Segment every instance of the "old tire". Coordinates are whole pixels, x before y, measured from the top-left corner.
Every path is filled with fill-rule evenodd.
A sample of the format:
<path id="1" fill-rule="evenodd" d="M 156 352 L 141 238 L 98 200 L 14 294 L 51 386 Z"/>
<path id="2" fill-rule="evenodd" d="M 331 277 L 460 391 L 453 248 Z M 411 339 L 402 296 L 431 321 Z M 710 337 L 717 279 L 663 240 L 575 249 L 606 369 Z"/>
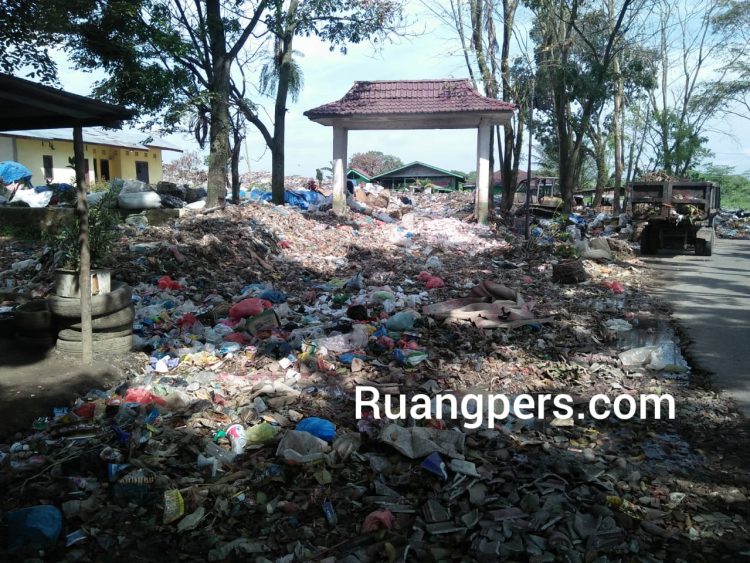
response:
<path id="1" fill-rule="evenodd" d="M 115 354 L 128 352 L 133 348 L 132 335 L 127 335 L 105 340 L 98 340 L 93 342 L 93 351 L 96 353 L 106 353 Z M 69 341 L 58 338 L 56 345 L 57 352 L 79 354 L 82 352 L 82 343 L 79 341 Z"/>
<path id="2" fill-rule="evenodd" d="M 117 327 L 116 328 L 104 331 L 97 331 L 93 332 L 92 337 L 94 341 L 101 341 L 110 340 L 125 336 L 132 335 L 132 326 L 128 325 Z M 80 342 L 82 337 L 82 333 L 80 330 L 68 329 L 63 329 L 58 334 L 59 339 L 71 342 Z"/>
<path id="3" fill-rule="evenodd" d="M 121 327 L 124 325 L 132 325 L 134 317 L 134 309 L 132 305 L 111 313 L 92 317 L 92 329 L 95 331 L 103 331 Z M 82 327 L 81 322 L 75 322 L 69 328 L 80 331 Z"/>
<path id="4" fill-rule="evenodd" d="M 107 293 L 91 297 L 91 312 L 92 316 L 98 316 L 113 313 L 122 309 L 131 304 L 131 298 L 132 292 L 130 286 L 122 282 L 112 282 L 113 290 Z M 80 303 L 80 298 L 70 298 L 55 296 L 49 298 L 49 307 L 53 314 L 60 317 L 75 318 L 80 318 L 81 314 Z"/>
<path id="5" fill-rule="evenodd" d="M 16 327 L 19 331 L 28 333 L 39 332 L 49 332 L 51 324 L 51 315 L 46 300 L 33 300 L 17 308 L 15 312 L 16 323 Z"/>

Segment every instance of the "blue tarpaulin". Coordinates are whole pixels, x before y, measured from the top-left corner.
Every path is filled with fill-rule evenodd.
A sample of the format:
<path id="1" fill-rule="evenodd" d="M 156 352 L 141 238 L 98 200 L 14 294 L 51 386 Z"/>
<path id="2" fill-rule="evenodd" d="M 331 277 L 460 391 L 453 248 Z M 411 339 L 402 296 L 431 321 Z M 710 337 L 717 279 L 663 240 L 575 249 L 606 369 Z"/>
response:
<path id="1" fill-rule="evenodd" d="M 285 193 L 285 203 L 296 206 L 303 210 L 307 210 L 312 205 L 317 205 L 326 199 L 325 197 L 317 192 L 306 190 L 287 190 Z M 270 192 L 253 188 L 248 195 L 248 198 L 253 201 L 271 201 L 272 196 Z"/>
<path id="2" fill-rule="evenodd" d="M 17 162 L 13 161 L 0 162 L 0 177 L 5 184 L 20 182 L 31 179 L 32 173 L 28 168 Z"/>

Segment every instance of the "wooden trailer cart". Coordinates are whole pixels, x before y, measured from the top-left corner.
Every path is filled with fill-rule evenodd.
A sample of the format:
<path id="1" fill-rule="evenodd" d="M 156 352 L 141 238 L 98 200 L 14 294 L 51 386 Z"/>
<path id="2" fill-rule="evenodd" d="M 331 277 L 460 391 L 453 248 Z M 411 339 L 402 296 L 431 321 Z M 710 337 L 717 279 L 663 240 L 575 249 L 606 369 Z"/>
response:
<path id="1" fill-rule="evenodd" d="M 636 224 L 645 223 L 640 237 L 641 253 L 645 255 L 656 254 L 660 249 L 673 250 L 686 250 L 693 245 L 696 255 L 711 256 L 715 234 L 713 224 L 714 218 L 720 207 L 720 187 L 712 182 L 695 182 L 669 181 L 667 182 L 635 182 L 628 186 L 628 212 Z"/>

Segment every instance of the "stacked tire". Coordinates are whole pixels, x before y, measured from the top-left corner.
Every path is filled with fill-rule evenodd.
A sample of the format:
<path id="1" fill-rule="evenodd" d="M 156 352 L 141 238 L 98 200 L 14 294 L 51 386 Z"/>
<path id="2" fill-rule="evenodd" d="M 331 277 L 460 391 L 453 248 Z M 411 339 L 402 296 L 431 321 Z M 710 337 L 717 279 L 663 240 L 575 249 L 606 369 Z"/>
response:
<path id="1" fill-rule="evenodd" d="M 52 328 L 52 316 L 46 299 L 37 299 L 28 302 L 18 307 L 15 312 L 15 338 L 21 344 L 33 350 L 43 350 L 51 348 L 54 344 Z"/>
<path id="2" fill-rule="evenodd" d="M 91 297 L 93 340 L 93 350 L 97 353 L 122 353 L 130 351 L 132 347 L 132 339 L 134 312 L 131 299 L 132 291 L 128 285 L 122 282 L 113 282 L 112 291 Z M 68 353 L 80 353 L 82 348 L 82 335 L 80 299 L 67 297 L 51 296 L 49 300 L 49 307 L 59 329 L 56 347 L 58 351 Z"/>

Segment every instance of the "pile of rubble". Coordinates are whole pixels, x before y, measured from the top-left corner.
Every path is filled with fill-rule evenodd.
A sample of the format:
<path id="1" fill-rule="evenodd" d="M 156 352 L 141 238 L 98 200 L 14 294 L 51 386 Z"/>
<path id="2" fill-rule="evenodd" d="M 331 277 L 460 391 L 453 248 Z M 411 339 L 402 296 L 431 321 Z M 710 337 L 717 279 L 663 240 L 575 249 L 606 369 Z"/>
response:
<path id="1" fill-rule="evenodd" d="M 738 210 L 722 210 L 717 216 L 715 220 L 715 226 L 717 235 L 721 238 L 730 239 L 741 239 L 745 240 L 750 239 L 750 213 L 740 209 Z"/>
<path id="2" fill-rule="evenodd" d="M 614 237 L 588 240 L 584 229 L 550 221 L 527 243 L 501 225 L 483 227 L 458 220 L 471 206 L 470 194 L 410 196 L 409 209 L 392 223 L 355 212 L 343 221 L 328 213 L 259 203 L 186 217 L 163 227 L 124 225 L 114 276 L 132 285 L 141 371 L 114 389 L 94 389 L 0 446 L 9 549 L 18 554 L 42 553 L 45 560 L 154 559 L 176 552 L 185 560 L 325 561 L 510 560 L 549 561 L 709 560 L 747 545 L 747 479 L 717 483 L 721 462 L 697 448 L 687 438 L 723 436 L 738 418 L 713 394 L 690 387 L 689 368 L 665 319 L 666 313 L 645 291 L 647 278 L 625 243 Z M 470 416 L 438 419 L 438 395 L 453 397 L 477 414 L 481 396 L 564 393 L 573 396 L 573 418 L 548 413 L 529 419 L 515 406 L 496 424 Z M 587 410 L 587 400 L 596 393 L 674 395 L 677 420 L 596 420 Z M 376 390 L 381 417 L 387 405 L 404 416 L 396 422 L 377 418 L 371 405 L 358 417 L 354 402 L 362 385 Z M 38 278 L 18 285 L 44 294 L 46 258 L 30 247 L 12 258 L 38 260 Z M 397 401 L 425 394 L 433 420 L 419 420 Z M 614 235 L 622 229 L 619 218 L 582 219 L 591 230 Z M 553 282 L 554 271 L 572 262 L 581 269 L 578 284 Z"/>

